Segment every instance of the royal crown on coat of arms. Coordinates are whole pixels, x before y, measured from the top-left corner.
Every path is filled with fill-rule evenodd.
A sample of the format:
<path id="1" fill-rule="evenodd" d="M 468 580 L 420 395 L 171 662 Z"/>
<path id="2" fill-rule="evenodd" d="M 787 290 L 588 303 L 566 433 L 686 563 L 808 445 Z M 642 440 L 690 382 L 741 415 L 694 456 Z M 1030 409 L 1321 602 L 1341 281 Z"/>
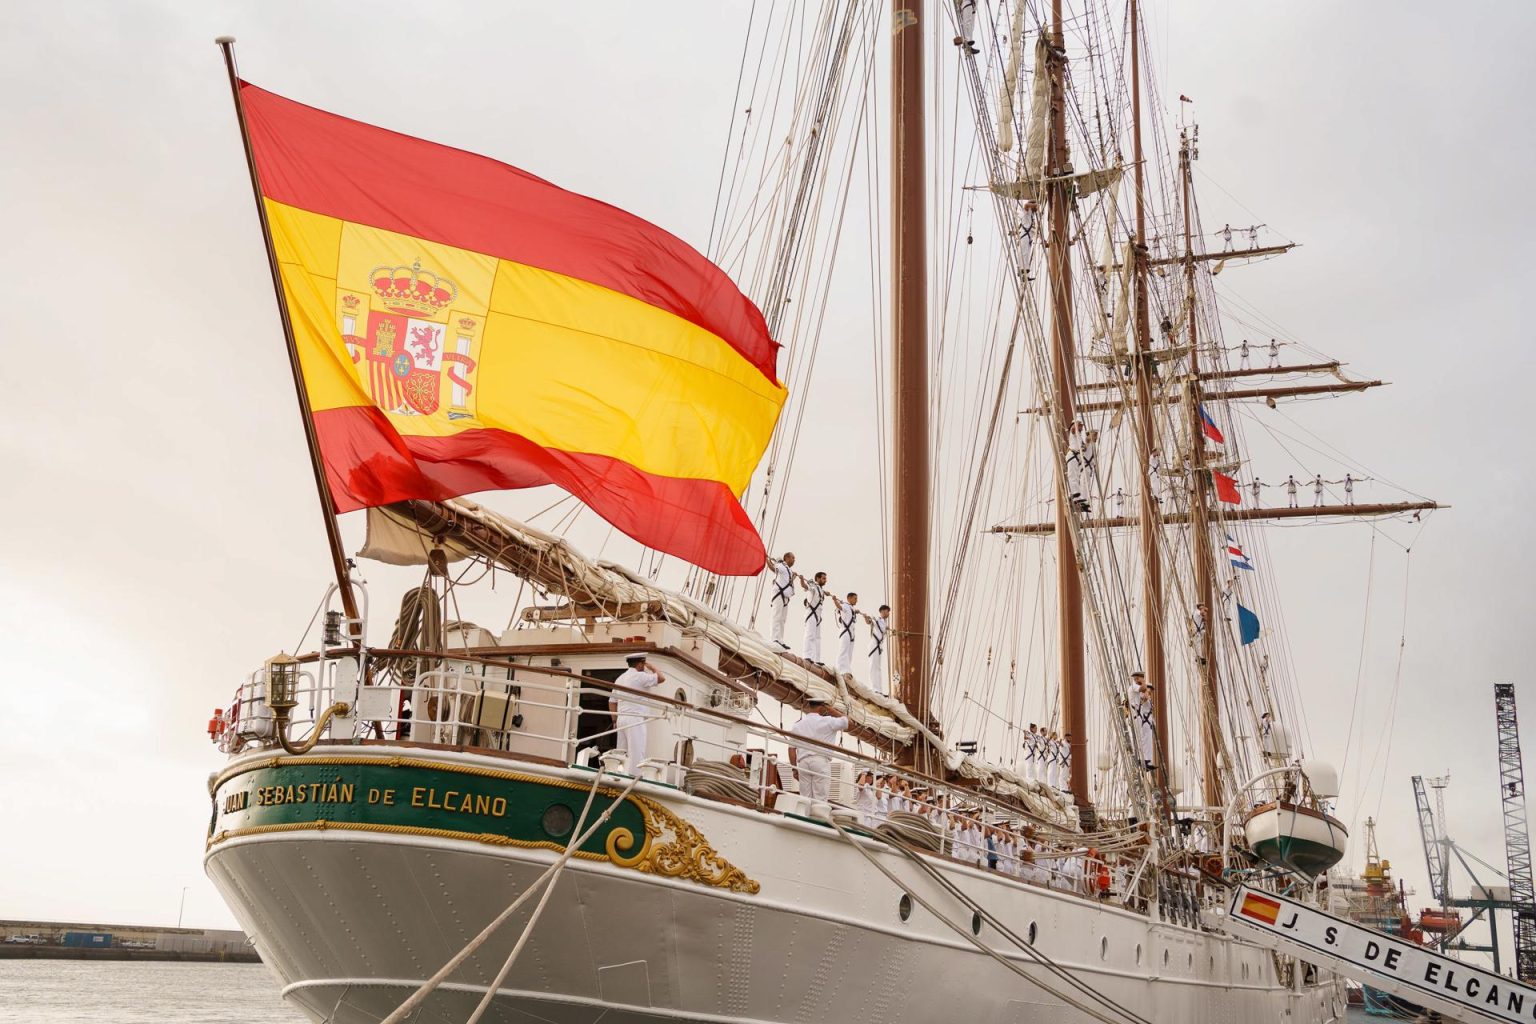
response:
<path id="1" fill-rule="evenodd" d="M 431 272 L 423 270 L 419 258 L 409 266 L 378 266 L 370 272 L 369 279 L 374 291 L 382 299 L 384 307 L 394 312 L 409 316 L 432 316 L 453 302 L 456 296 L 456 287 L 452 281 Z"/>

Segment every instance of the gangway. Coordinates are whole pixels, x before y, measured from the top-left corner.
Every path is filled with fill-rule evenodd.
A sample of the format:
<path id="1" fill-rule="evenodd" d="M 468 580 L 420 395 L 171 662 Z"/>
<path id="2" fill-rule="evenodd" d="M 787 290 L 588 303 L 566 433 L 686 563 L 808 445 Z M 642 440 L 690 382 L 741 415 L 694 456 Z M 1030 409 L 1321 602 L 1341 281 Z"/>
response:
<path id="1" fill-rule="evenodd" d="M 1385 934 L 1289 898 L 1240 884 L 1234 891 L 1226 916 L 1218 923 L 1230 932 L 1257 944 L 1314 963 L 1324 963 L 1348 977 L 1467 1024 L 1531 1022 L 1536 1016 L 1536 988 L 1441 954 L 1430 948 Z"/>

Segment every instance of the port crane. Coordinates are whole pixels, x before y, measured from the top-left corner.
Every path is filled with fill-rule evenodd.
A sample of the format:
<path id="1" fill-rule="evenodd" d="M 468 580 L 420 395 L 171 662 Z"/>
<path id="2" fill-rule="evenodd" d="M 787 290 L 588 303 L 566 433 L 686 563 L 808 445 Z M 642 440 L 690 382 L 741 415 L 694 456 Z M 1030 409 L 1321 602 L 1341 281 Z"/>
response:
<path id="1" fill-rule="evenodd" d="M 1536 886 L 1533 882 L 1529 833 L 1514 689 L 1513 685 L 1500 683 L 1494 686 L 1496 725 L 1504 831 L 1513 926 L 1517 978 L 1525 982 L 1536 980 Z"/>
<path id="2" fill-rule="evenodd" d="M 1436 791 L 1436 810 L 1431 809 L 1424 776 L 1413 776 L 1412 781 L 1432 894 L 1439 907 L 1438 912 L 1426 911 L 1420 915 L 1420 926 L 1425 932 L 1441 934 L 1436 943 L 1441 951 L 1483 952 L 1491 955 L 1495 974 L 1502 971 L 1495 910 L 1515 911 L 1515 905 L 1505 887 L 1483 885 L 1473 866 L 1473 862 L 1503 879 L 1503 872 L 1460 846 L 1447 835 L 1444 792 L 1449 783 L 1449 776 L 1427 779 L 1428 787 Z M 1471 882 L 1468 897 L 1457 897 L 1452 893 L 1451 868 L 1459 862 Z M 1485 945 L 1471 942 L 1462 936 L 1487 914 L 1488 939 Z M 1464 922 L 1456 911 L 1462 907 L 1473 911 Z"/>

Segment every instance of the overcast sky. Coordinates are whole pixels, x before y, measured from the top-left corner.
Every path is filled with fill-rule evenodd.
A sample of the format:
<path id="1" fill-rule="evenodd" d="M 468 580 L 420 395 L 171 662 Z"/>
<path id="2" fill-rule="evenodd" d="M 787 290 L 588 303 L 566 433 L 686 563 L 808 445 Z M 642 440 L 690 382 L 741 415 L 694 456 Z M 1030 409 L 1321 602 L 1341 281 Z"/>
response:
<path id="1" fill-rule="evenodd" d="M 219 765 L 202 725 L 248 671 L 301 635 L 330 573 L 215 35 L 236 34 L 245 77 L 274 91 L 370 122 L 485 153 L 629 209 L 704 247 L 745 20 L 745 3 L 440 4 L 388 9 L 336 3 L 11 3 L 4 3 L 9 53 L 0 70 L 0 213 L 13 283 L 3 312 L 7 396 L 0 409 L 5 507 L 0 594 L 11 710 L 0 730 L 0 917 L 172 923 L 185 885 L 188 924 L 228 926 L 233 920 L 201 873 L 207 774 Z M 1183 0 L 1149 6 L 1150 43 L 1165 101 L 1190 94 L 1203 132 L 1198 181 L 1206 224 L 1263 222 L 1303 247 L 1222 283 L 1302 341 L 1393 387 L 1283 411 L 1351 456 L 1316 468 L 1327 475 L 1344 466 L 1454 505 L 1423 530 L 1359 527 L 1272 531 L 1270 545 L 1315 741 L 1342 749 L 1359 664 L 1360 708 L 1349 757 L 1379 764 L 1350 820 L 1379 812 L 1382 851 L 1422 894 L 1426 889 L 1408 776 L 1450 772 L 1451 833 L 1483 859 L 1502 865 L 1490 684 L 1515 681 L 1536 730 L 1536 688 L 1530 685 L 1532 442 L 1530 294 L 1531 4 L 1334 3 Z M 797 505 L 782 533 L 845 579 L 878 578 L 878 543 L 825 511 L 868 500 L 867 457 L 830 442 L 797 463 Z M 818 387 L 869 377 L 867 343 L 830 351 Z M 817 428 L 832 438 L 867 436 L 868 417 L 831 410 Z M 1410 563 L 1399 709 L 1383 763 Z M 369 569 L 383 603 L 410 577 Z M 513 512 L 535 509 L 543 494 L 498 503 Z"/>

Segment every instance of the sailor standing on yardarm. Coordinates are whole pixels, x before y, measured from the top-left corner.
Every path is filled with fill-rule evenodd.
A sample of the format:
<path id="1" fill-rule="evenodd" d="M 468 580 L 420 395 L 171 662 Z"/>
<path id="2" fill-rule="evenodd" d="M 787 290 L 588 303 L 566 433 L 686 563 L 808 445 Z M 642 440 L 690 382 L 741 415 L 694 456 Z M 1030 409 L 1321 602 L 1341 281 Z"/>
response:
<path id="1" fill-rule="evenodd" d="M 821 667 L 822 663 L 821 649 L 823 609 L 827 576 L 826 572 L 817 572 L 810 582 L 800 578 L 806 593 L 804 604 L 806 610 L 803 655 L 806 660 Z"/>
<path id="2" fill-rule="evenodd" d="M 836 608 L 836 623 L 838 628 L 839 652 L 835 670 L 840 676 L 850 673 L 854 653 L 856 624 L 860 613 L 857 608 L 858 594 L 851 592 L 846 595 L 846 600 L 840 600 L 833 594 L 832 599 Z"/>
<path id="3" fill-rule="evenodd" d="M 881 605 L 878 611 L 878 616 L 870 620 L 871 647 L 869 652 L 870 664 L 869 684 L 874 691 L 883 696 L 889 694 L 884 663 L 885 644 L 889 631 L 891 610 L 889 605 Z"/>
<path id="4" fill-rule="evenodd" d="M 771 616 L 770 640 L 782 650 L 789 650 L 788 645 L 784 641 L 784 631 L 791 598 L 794 590 L 795 578 L 792 568 L 795 563 L 795 556 L 793 552 L 785 552 L 782 559 L 775 560 L 770 556 L 766 562 L 772 573 L 770 600 Z"/>

